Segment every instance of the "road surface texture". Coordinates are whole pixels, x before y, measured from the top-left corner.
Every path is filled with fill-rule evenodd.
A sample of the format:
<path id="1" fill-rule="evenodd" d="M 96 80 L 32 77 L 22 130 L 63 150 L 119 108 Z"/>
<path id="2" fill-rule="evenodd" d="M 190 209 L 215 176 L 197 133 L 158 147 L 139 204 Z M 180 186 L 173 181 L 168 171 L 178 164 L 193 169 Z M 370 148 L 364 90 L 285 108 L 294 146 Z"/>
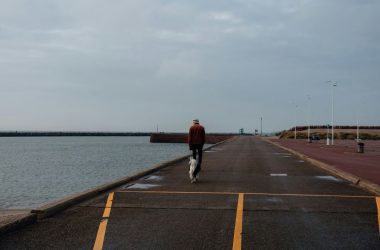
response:
<path id="1" fill-rule="evenodd" d="M 374 195 L 357 188 L 342 180 L 336 178 L 301 160 L 281 149 L 254 137 L 242 136 L 233 141 L 223 144 L 205 152 L 200 181 L 194 184 L 189 182 L 187 161 L 180 162 L 104 195 L 80 204 L 54 216 L 5 235 L 0 240 L 0 249 L 175 249 L 380 249 L 377 199 Z"/>

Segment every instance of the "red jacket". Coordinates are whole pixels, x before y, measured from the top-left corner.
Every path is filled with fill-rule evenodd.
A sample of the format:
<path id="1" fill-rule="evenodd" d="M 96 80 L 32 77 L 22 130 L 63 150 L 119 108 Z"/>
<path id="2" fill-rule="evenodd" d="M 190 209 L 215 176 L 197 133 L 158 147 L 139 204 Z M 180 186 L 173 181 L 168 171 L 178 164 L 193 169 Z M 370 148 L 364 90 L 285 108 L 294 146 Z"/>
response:
<path id="1" fill-rule="evenodd" d="M 189 145 L 191 146 L 195 144 L 204 144 L 205 142 L 205 130 L 203 126 L 199 124 L 195 124 L 191 126 L 189 130 L 188 141 Z"/>

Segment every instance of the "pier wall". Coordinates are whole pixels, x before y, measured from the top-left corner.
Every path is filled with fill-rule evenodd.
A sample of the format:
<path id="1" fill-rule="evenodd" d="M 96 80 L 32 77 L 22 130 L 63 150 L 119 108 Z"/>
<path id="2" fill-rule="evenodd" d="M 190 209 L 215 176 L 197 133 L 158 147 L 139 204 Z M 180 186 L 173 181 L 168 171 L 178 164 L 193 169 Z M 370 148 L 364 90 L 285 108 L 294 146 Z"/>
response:
<path id="1" fill-rule="evenodd" d="M 150 138 L 150 142 L 153 143 L 187 143 L 188 141 L 188 134 L 186 133 L 152 133 Z M 237 135 L 235 134 L 206 134 L 206 144 L 215 144 L 233 137 Z"/>

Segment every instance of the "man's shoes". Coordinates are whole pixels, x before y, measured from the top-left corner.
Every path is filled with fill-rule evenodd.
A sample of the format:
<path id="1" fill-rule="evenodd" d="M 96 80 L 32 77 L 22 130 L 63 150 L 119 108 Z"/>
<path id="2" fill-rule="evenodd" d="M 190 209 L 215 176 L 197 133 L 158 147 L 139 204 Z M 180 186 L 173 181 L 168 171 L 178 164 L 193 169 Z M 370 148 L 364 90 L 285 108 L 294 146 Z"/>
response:
<path id="1" fill-rule="evenodd" d="M 194 183 L 198 180 L 196 178 L 192 178 L 191 181 L 191 183 Z"/>

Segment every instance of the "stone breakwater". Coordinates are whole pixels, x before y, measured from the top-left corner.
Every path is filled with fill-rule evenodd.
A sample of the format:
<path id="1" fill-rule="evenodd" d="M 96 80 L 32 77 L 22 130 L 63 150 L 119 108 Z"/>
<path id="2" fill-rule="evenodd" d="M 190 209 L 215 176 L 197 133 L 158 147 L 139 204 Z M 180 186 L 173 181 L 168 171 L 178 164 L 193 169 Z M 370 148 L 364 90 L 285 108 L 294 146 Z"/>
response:
<path id="1" fill-rule="evenodd" d="M 187 143 L 188 141 L 188 134 L 186 133 L 152 133 L 150 138 L 150 142 L 153 143 Z M 222 141 L 229 139 L 237 135 L 235 134 L 206 134 L 206 144 L 215 144 Z"/>

